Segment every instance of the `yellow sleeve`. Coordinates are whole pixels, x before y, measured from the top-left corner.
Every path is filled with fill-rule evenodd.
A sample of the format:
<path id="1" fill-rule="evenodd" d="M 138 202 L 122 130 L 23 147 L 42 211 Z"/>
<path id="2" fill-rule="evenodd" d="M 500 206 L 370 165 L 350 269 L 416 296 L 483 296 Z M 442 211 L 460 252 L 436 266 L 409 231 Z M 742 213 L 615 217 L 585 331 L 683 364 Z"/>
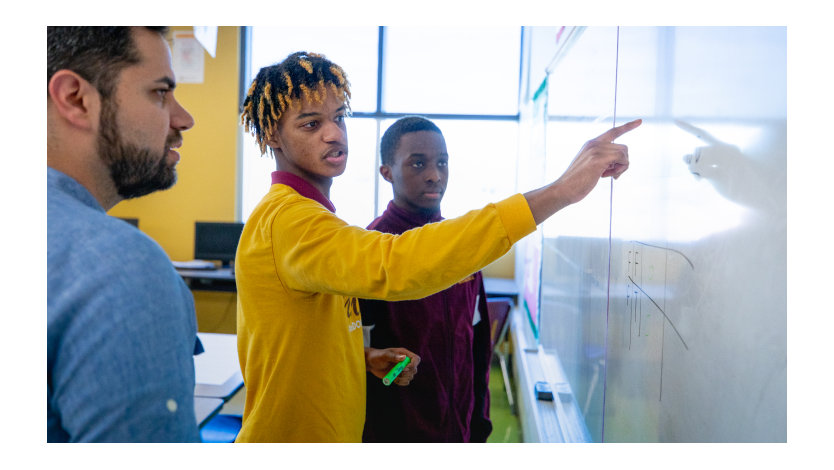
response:
<path id="1" fill-rule="evenodd" d="M 282 208 L 272 222 L 273 253 L 278 273 L 286 287 L 299 291 L 327 293 L 386 300 L 405 300 L 422 298 L 444 289 L 482 268 L 508 251 L 512 245 L 535 229 L 535 223 L 524 195 L 518 194 L 502 201 L 468 213 L 460 217 L 426 225 L 398 235 L 386 234 L 351 226 L 317 204 L 306 203 L 300 198 Z"/>

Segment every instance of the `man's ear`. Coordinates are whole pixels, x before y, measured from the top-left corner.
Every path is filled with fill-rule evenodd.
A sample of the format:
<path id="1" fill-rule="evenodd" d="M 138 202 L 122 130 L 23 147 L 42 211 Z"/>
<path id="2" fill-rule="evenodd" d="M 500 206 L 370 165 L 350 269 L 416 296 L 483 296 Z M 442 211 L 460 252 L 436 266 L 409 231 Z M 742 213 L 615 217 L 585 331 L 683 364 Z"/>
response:
<path id="1" fill-rule="evenodd" d="M 279 134 L 276 129 L 274 129 L 270 136 L 265 139 L 265 144 L 276 152 L 280 151 L 282 147 L 282 142 Z"/>
<path id="2" fill-rule="evenodd" d="M 379 169 L 379 171 L 383 178 L 390 183 L 393 183 L 391 173 L 391 169 L 389 165 L 381 165 Z"/>
<path id="3" fill-rule="evenodd" d="M 76 127 L 89 130 L 94 129 L 98 122 L 101 100 L 98 91 L 89 82 L 73 71 L 67 70 L 59 70 L 51 78 L 48 84 L 48 93 L 52 104 L 57 113 L 67 122 Z"/>

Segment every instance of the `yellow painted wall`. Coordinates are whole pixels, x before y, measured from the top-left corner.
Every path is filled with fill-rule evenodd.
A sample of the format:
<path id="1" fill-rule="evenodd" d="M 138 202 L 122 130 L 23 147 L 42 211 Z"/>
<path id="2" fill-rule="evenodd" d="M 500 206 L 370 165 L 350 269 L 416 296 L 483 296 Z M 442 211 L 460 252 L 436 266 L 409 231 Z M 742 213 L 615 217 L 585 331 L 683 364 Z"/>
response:
<path id="1" fill-rule="evenodd" d="M 239 127 L 239 99 L 238 95 L 240 42 L 238 27 L 219 27 L 215 58 L 204 52 L 204 81 L 200 84 L 179 83 L 174 95 L 195 119 L 195 126 L 184 133 L 184 143 L 180 150 L 181 160 L 177 167 L 178 181 L 173 188 L 136 199 L 121 202 L 108 212 L 113 216 L 138 218 L 140 229 L 158 242 L 173 260 L 189 260 L 193 258 L 195 221 L 235 221 L 237 170 L 237 147 Z M 228 293 L 195 291 L 194 295 L 200 331 L 234 333 L 235 329 L 235 295 Z M 190 31 L 191 27 L 172 27 L 172 34 L 177 31 Z"/>
<path id="2" fill-rule="evenodd" d="M 513 279 L 515 274 L 515 246 L 513 246 L 508 253 L 494 261 L 494 262 L 484 268 L 481 272 L 487 277 Z"/>

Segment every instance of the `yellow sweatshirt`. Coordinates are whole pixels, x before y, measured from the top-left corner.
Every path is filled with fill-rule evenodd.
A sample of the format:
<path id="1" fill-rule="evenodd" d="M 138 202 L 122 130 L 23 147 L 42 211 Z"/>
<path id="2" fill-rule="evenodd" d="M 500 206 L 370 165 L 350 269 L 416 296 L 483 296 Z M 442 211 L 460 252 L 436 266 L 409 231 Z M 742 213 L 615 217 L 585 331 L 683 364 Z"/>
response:
<path id="1" fill-rule="evenodd" d="M 416 228 L 399 236 L 364 230 L 347 224 L 320 204 L 284 184 L 274 184 L 245 223 L 235 263 L 238 292 L 237 329 L 239 355 L 246 391 L 243 425 L 236 442 L 361 442 L 365 413 L 365 368 L 361 321 L 356 297 L 389 300 L 420 299 L 454 284 L 506 253 L 515 242 L 536 229 L 526 199 L 520 194 L 457 218 Z"/>

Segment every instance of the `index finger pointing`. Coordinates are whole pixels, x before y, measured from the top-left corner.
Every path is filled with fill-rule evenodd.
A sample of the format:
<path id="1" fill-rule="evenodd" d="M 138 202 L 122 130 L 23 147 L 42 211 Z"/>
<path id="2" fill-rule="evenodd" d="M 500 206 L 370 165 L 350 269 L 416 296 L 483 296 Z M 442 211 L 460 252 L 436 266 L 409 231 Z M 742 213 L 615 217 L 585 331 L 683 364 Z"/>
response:
<path id="1" fill-rule="evenodd" d="M 627 132 L 628 132 L 639 126 L 642 122 L 642 119 L 637 119 L 627 123 L 620 126 L 614 127 L 599 136 L 593 140 L 608 142 L 612 142 L 619 137 Z"/>

